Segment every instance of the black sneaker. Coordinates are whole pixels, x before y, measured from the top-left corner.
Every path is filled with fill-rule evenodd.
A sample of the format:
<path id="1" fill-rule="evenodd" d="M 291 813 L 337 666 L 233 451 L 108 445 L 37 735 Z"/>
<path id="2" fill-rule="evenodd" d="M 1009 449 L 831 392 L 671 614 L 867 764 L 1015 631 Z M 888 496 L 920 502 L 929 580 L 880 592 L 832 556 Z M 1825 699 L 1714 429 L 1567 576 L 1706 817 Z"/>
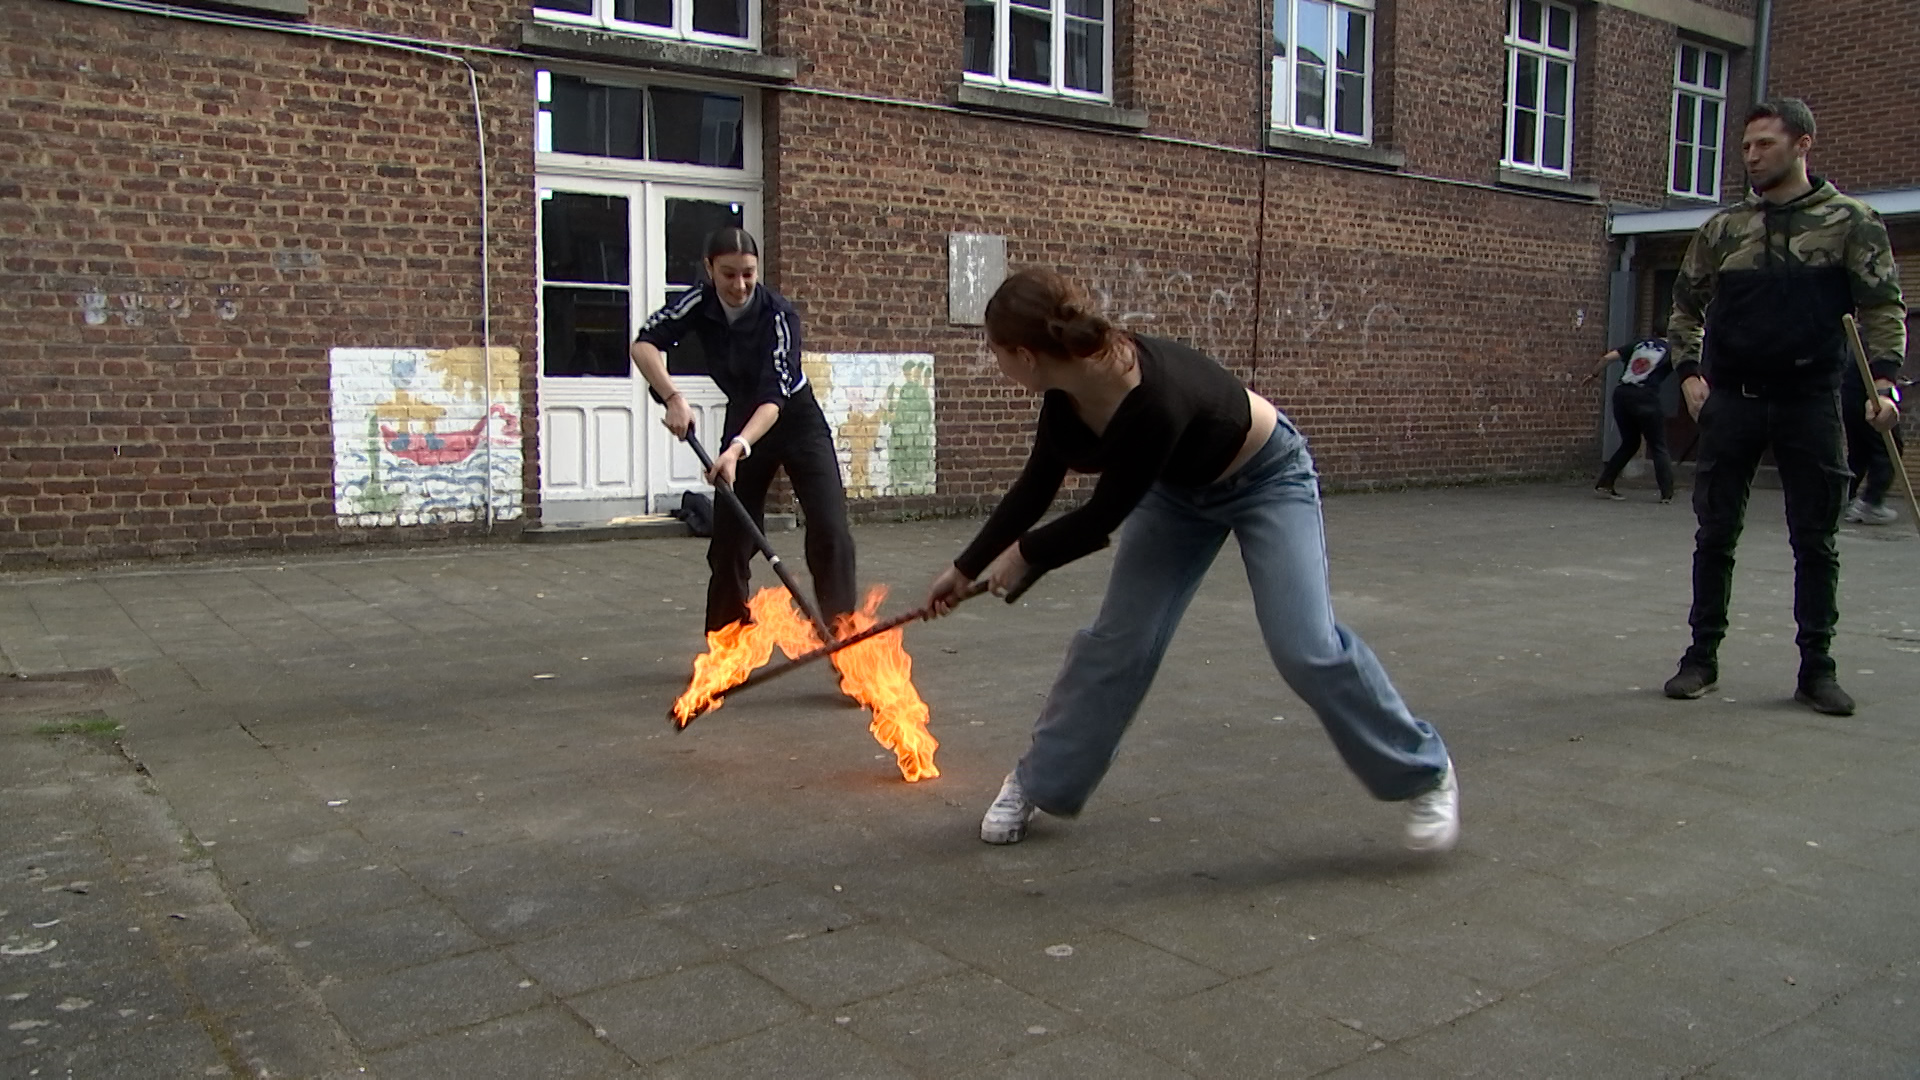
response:
<path id="1" fill-rule="evenodd" d="M 1817 676 L 1801 683 L 1794 694 L 1795 700 L 1822 714 L 1837 716 L 1851 716 L 1855 711 L 1855 702 L 1839 685 L 1833 676 Z"/>
<path id="2" fill-rule="evenodd" d="M 1611 487 L 1597 486 L 1594 489 L 1595 497 L 1615 501 L 1624 501 L 1625 497 Z"/>
<path id="3" fill-rule="evenodd" d="M 1667 697 L 1675 699 L 1696 699 L 1717 687 L 1717 674 L 1713 669 L 1693 662 L 1683 661 L 1675 675 L 1665 683 L 1664 692 Z"/>

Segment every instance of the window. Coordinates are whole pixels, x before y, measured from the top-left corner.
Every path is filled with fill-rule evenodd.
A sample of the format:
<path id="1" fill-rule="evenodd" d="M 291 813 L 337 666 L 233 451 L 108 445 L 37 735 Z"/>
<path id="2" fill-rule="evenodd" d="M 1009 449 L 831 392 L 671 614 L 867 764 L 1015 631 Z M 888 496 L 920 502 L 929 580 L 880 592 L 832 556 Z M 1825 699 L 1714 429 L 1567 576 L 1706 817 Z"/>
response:
<path id="1" fill-rule="evenodd" d="M 744 168 L 743 99 L 739 96 L 689 89 L 608 84 L 542 69 L 536 73 L 536 151 L 736 169 Z"/>
<path id="2" fill-rule="evenodd" d="M 1545 0 L 1511 0 L 1506 41 L 1508 56 L 1506 150 L 1504 164 L 1515 169 L 1559 175 L 1570 175 L 1575 51 L 1575 9 Z"/>
<path id="3" fill-rule="evenodd" d="M 1272 52 L 1272 128 L 1363 142 L 1371 140 L 1371 56 L 1372 0 L 1276 0 Z"/>
<path id="4" fill-rule="evenodd" d="M 1722 152 L 1728 58 L 1724 52 L 1683 41 L 1677 49 L 1674 100 L 1673 145 L 1669 187 L 1671 194 L 1718 200 Z"/>
<path id="5" fill-rule="evenodd" d="M 594 26 L 611 30 L 682 39 L 699 43 L 755 48 L 758 39 L 757 0 L 534 0 L 535 15 L 544 20 Z"/>
<path id="6" fill-rule="evenodd" d="M 1039 92 L 1107 101 L 1111 99 L 1111 14 L 1109 0 L 964 0 L 964 60 L 966 81 L 1031 92 Z"/>

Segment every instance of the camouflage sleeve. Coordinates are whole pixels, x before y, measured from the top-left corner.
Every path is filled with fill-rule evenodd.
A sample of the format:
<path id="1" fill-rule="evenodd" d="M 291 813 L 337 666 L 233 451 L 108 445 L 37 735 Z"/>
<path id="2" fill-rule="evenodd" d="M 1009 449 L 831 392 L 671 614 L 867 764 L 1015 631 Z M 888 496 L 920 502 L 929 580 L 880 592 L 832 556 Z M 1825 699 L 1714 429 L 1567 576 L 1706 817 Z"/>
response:
<path id="1" fill-rule="evenodd" d="M 1667 335 L 1672 352 L 1671 359 L 1676 376 L 1681 380 L 1700 374 L 1704 313 L 1713 295 L 1718 269 L 1717 249 L 1720 217 L 1715 216 L 1702 225 L 1692 238 L 1675 280 Z"/>
<path id="2" fill-rule="evenodd" d="M 1857 216 L 1849 234 L 1846 256 L 1856 314 L 1864 345 L 1875 377 L 1893 379 L 1906 353 L 1906 311 L 1897 267 L 1883 220 L 1869 208 Z"/>

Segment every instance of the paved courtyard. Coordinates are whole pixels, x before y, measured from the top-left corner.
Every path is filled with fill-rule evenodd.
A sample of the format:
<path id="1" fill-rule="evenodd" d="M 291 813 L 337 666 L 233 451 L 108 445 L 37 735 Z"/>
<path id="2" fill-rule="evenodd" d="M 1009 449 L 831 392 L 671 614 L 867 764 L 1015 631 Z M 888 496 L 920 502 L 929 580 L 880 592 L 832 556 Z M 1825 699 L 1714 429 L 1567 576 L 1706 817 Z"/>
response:
<path id="1" fill-rule="evenodd" d="M 1025 844 L 993 849 L 976 840 L 978 816 L 1018 752 L 1070 632 L 1093 614 L 1108 556 L 1047 576 L 1017 608 L 982 599 L 906 634 L 941 747 L 939 779 L 908 785 L 820 666 L 756 688 L 676 735 L 662 718 L 699 648 L 705 542 L 687 539 L 352 552 L 0 577 L 0 661 L 13 675 L 0 688 L 0 1076 L 12 1077 L 1100 1077 L 1920 1077 L 1920 545 L 1909 526 L 1844 530 L 1840 674 L 1862 711 L 1840 720 L 1794 706 L 1790 568 L 1777 491 L 1755 493 L 1719 692 L 1694 703 L 1659 696 L 1683 644 L 1692 517 L 1642 491 L 1615 505 L 1572 483 L 1354 495 L 1327 503 L 1336 605 L 1450 742 L 1463 788 L 1464 841 L 1450 857 L 1417 859 L 1398 849 L 1399 807 L 1370 802 L 1263 657 L 1236 555 L 1224 554 L 1198 598 L 1111 776 L 1079 820 L 1039 819 Z M 887 611 L 910 607 L 974 522 L 858 526 L 862 580 L 898 586 Z M 773 537 L 798 562 L 798 535 Z"/>

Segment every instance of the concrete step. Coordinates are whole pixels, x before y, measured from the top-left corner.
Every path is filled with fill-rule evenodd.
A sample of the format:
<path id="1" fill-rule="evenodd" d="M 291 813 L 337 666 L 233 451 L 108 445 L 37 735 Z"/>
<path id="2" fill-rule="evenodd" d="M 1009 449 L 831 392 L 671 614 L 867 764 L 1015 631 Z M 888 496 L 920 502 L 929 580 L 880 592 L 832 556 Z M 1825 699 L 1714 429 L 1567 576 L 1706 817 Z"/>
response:
<path id="1" fill-rule="evenodd" d="M 638 514 L 595 520 L 545 522 L 527 527 L 521 534 L 521 543 L 571 543 L 690 536 L 690 531 L 684 522 L 664 514 Z M 765 531 L 770 534 L 792 531 L 798 526 L 795 514 L 766 514 Z"/>

